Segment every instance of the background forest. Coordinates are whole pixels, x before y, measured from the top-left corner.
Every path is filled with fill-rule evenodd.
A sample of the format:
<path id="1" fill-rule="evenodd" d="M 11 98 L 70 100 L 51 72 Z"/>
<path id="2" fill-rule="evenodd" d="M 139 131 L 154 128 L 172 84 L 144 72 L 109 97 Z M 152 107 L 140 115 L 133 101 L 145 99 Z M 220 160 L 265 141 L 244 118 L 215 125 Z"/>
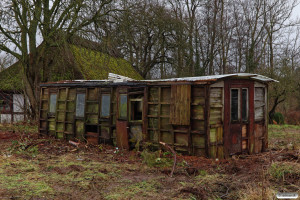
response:
<path id="1" fill-rule="evenodd" d="M 24 74 L 24 91 L 29 98 L 32 107 L 32 112 L 36 114 L 39 102 L 38 84 L 44 80 L 39 70 L 47 68 L 48 62 L 43 62 L 45 66 L 40 66 L 40 59 L 47 54 L 51 47 L 61 45 L 75 35 L 94 41 L 101 44 L 101 50 L 114 56 L 126 58 L 144 78 L 160 78 L 209 75 L 241 72 L 256 73 L 281 81 L 270 85 L 270 96 L 269 115 L 279 121 L 280 115 L 275 112 L 283 113 L 286 123 L 300 124 L 300 54 L 299 21 L 292 16 L 293 10 L 299 3 L 295 0 L 178 0 L 57 0 L 2 0 L 0 4 L 0 47 L 1 55 L 0 64 L 2 69 L 8 66 L 15 61 L 20 61 Z M 43 41 L 43 46 L 38 48 Z"/>

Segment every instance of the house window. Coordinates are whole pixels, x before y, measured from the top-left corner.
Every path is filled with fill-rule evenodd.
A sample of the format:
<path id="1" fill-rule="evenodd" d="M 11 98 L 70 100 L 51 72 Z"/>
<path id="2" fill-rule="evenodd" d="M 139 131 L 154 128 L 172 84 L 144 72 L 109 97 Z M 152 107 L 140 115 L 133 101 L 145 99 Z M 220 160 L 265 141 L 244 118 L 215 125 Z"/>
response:
<path id="1" fill-rule="evenodd" d="M 138 121 L 142 120 L 142 118 L 143 104 L 142 99 L 130 99 L 130 121 Z"/>
<path id="2" fill-rule="evenodd" d="M 119 119 L 127 119 L 127 94 L 120 94 L 119 110 Z"/>
<path id="3" fill-rule="evenodd" d="M 56 111 L 57 96 L 57 94 L 50 94 L 50 105 L 49 112 L 51 113 L 55 113 Z"/>
<path id="4" fill-rule="evenodd" d="M 239 100 L 239 89 L 231 89 L 231 121 L 237 121 L 239 118 L 239 102 L 238 104 Z"/>
<path id="5" fill-rule="evenodd" d="M 247 121 L 248 119 L 248 89 L 243 88 L 242 91 L 242 119 L 243 121 Z"/>
<path id="6" fill-rule="evenodd" d="M 11 101 L 12 101 L 10 97 L 10 95 L 5 94 L 1 94 L 0 97 L 0 113 L 10 112 L 11 110 Z"/>
<path id="7" fill-rule="evenodd" d="M 101 117 L 109 117 L 110 113 L 110 95 L 108 94 L 103 94 L 101 100 Z"/>
<path id="8" fill-rule="evenodd" d="M 81 93 L 79 94 L 77 94 L 76 101 L 76 117 L 84 117 L 85 107 L 85 94 Z"/>
<path id="9" fill-rule="evenodd" d="M 231 90 L 231 121 L 240 121 L 238 120 L 247 121 L 248 119 L 248 89 L 246 88 L 237 89 L 239 88 L 234 88 L 232 89 Z"/>

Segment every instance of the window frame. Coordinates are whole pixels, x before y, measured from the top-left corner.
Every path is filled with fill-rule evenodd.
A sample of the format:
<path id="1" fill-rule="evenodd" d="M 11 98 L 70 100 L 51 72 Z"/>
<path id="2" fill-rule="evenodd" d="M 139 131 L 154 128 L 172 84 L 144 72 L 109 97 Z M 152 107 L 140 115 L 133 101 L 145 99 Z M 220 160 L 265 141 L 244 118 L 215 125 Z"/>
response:
<path id="1" fill-rule="evenodd" d="M 102 95 L 101 93 L 101 98 L 100 113 L 100 118 L 109 118 L 111 114 L 111 94 L 109 93 L 103 93 Z M 102 104 L 103 106 L 103 98 L 104 96 L 108 96 L 109 98 L 108 113 L 108 115 L 107 116 L 103 116 L 103 112 L 102 114 L 103 109 Z"/>
<path id="2" fill-rule="evenodd" d="M 249 89 L 247 88 L 241 88 L 242 93 L 241 94 L 241 105 L 242 103 L 241 107 L 241 121 L 246 122 L 250 121 L 249 120 Z M 242 102 L 243 100 L 242 96 L 243 94 L 243 90 L 246 90 L 246 96 L 247 94 L 246 99 L 246 119 L 243 119 L 243 102 Z"/>
<path id="3" fill-rule="evenodd" d="M 241 115 L 240 117 L 241 110 L 240 105 L 241 107 L 240 102 L 241 98 L 240 97 L 240 88 L 230 88 L 230 121 L 232 122 L 236 122 L 240 121 Z M 232 90 L 237 90 L 238 92 L 238 96 L 237 94 L 238 98 L 237 102 L 238 106 L 237 110 L 238 114 L 237 119 L 233 120 L 232 117 Z"/>
<path id="4" fill-rule="evenodd" d="M 123 120 L 127 120 L 128 118 L 128 94 L 122 93 L 124 94 L 119 94 L 119 103 L 118 101 L 119 105 L 118 118 L 118 119 Z M 126 96 L 126 116 L 121 116 L 121 101 L 122 97 L 121 99 L 122 96 Z"/>
<path id="5" fill-rule="evenodd" d="M 129 102 L 129 121 L 132 122 L 139 122 L 143 121 L 143 98 L 133 98 L 135 99 L 130 99 Z M 138 120 L 136 120 L 132 119 L 132 102 L 141 102 L 142 106 L 142 119 Z"/>
<path id="6" fill-rule="evenodd" d="M 77 92 L 79 93 L 76 93 L 76 97 L 75 112 L 75 117 L 78 118 L 84 118 L 85 116 L 86 102 L 86 93 L 81 92 Z M 78 104 L 79 106 L 78 101 L 78 96 L 80 95 L 84 95 L 83 110 L 83 117 L 82 115 L 78 115 L 77 113 L 79 109 L 78 108 Z"/>
<path id="7" fill-rule="evenodd" d="M 49 114 L 51 115 L 55 115 L 57 111 L 57 103 L 58 97 L 57 99 L 58 96 L 56 92 L 51 92 L 53 93 L 49 93 Z M 51 106 L 51 103 L 53 99 L 52 100 L 51 96 L 55 96 L 55 99 L 54 106 L 55 107 Z M 54 109 L 54 112 L 52 112 L 51 108 L 53 107 Z"/>

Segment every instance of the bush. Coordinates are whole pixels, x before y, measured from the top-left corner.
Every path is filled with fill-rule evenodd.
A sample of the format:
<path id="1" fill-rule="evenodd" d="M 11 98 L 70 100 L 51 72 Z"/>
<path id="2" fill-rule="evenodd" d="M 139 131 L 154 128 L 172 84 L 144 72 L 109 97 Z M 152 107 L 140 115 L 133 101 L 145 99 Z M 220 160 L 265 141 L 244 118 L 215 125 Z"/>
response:
<path id="1" fill-rule="evenodd" d="M 274 114 L 273 119 L 274 120 L 278 123 L 276 124 L 284 124 L 284 117 L 282 113 L 277 112 L 277 113 Z"/>

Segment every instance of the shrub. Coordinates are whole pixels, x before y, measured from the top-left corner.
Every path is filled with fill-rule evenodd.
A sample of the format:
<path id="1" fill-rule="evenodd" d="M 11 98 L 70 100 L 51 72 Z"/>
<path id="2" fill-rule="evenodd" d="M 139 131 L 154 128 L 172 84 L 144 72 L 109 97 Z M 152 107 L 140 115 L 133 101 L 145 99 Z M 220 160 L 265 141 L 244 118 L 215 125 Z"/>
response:
<path id="1" fill-rule="evenodd" d="M 274 119 L 277 123 L 278 124 L 284 124 L 284 117 L 282 113 L 277 112 L 277 113 L 274 114 L 273 121 Z"/>

